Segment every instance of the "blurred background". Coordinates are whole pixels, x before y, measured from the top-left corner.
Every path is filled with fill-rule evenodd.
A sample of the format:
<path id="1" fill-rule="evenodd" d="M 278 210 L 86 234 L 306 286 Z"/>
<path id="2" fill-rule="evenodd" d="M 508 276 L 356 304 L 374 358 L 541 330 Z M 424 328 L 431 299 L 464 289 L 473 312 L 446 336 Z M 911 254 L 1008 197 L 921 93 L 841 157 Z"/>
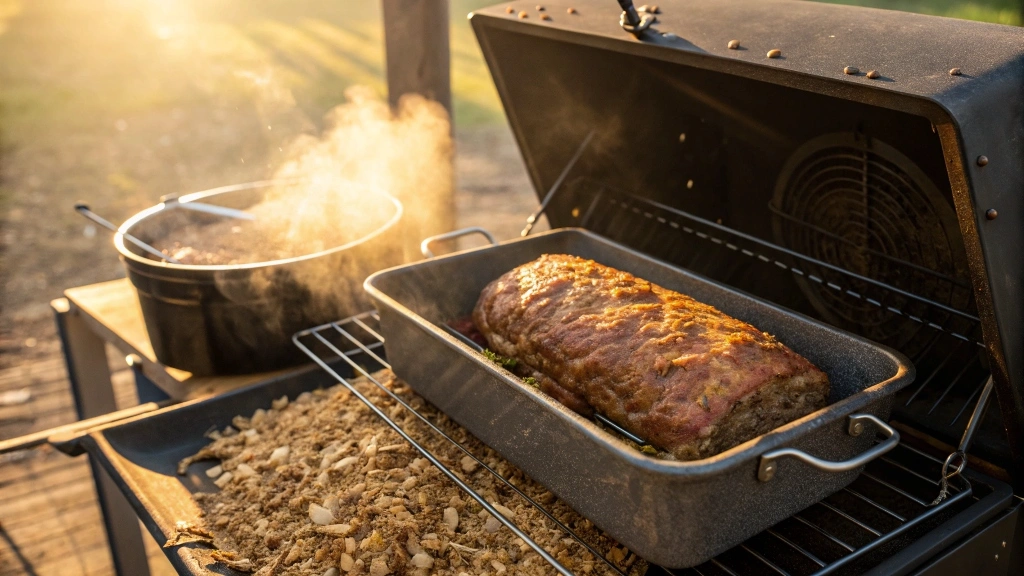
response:
<path id="1" fill-rule="evenodd" d="M 74 213 L 72 203 L 82 198 L 115 223 L 157 202 L 158 196 L 265 178 L 282 163 L 283 145 L 302 133 L 316 133 L 326 112 L 343 101 L 346 88 L 363 84 L 385 96 L 380 6 L 375 0 L 0 0 L 0 438 L 8 438 L 74 418 L 49 303 L 67 288 L 124 276 L 107 231 L 97 229 Z M 89 473 L 83 463 L 36 454 L 0 459 L 0 574 L 108 574 L 110 569 L 89 483 L 71 484 Z M 464 15 L 493 0 L 452 0 L 450 12 L 459 224 L 501 221 L 499 236 L 512 237 L 533 205 L 532 192 L 488 72 Z M 833 0 L 839 2 L 1015 25 L 1023 23 L 1024 0 Z M 79 550 L 73 562 L 61 549 Z M 17 407 L 32 401 L 32 412 Z M 31 401 L 17 392 L 29 389 Z"/>

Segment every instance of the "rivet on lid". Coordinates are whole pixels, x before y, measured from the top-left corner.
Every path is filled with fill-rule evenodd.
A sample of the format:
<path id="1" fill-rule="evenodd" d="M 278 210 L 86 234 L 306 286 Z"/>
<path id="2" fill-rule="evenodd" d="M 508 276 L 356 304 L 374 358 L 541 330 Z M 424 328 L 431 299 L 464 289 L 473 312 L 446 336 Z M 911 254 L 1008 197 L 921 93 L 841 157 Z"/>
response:
<path id="1" fill-rule="evenodd" d="M 998 216 L 998 212 L 996 209 L 992 208 L 993 209 L 988 209 L 985 214 L 987 219 L 990 220 L 995 220 Z"/>
<path id="2" fill-rule="evenodd" d="M 989 162 L 989 161 L 988 157 L 984 155 L 981 155 L 977 157 L 976 162 L 978 166 L 982 167 L 986 166 Z"/>

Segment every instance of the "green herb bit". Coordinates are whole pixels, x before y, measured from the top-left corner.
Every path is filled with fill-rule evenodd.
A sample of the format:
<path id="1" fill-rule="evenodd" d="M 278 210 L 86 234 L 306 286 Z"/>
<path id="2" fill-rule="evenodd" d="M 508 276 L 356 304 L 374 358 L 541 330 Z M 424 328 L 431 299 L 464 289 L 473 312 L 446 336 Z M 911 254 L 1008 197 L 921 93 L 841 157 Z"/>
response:
<path id="1" fill-rule="evenodd" d="M 641 452 L 645 454 L 651 455 L 655 455 L 659 452 L 653 446 L 647 445 L 645 445 L 640 448 Z"/>
<path id="2" fill-rule="evenodd" d="M 484 349 L 482 353 L 489 360 L 509 370 L 514 369 L 519 362 L 515 359 L 502 356 L 493 352 L 488 349 Z"/>
<path id="3" fill-rule="evenodd" d="M 522 378 L 523 382 L 528 385 L 539 389 L 539 385 L 535 377 L 529 376 L 527 377 Z"/>

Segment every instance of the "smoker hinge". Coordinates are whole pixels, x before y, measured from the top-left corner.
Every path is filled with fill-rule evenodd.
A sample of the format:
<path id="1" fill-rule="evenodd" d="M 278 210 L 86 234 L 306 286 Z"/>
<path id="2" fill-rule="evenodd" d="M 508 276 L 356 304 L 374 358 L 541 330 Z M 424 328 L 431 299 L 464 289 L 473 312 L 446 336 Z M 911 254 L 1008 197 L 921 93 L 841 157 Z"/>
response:
<path id="1" fill-rule="evenodd" d="M 642 18 L 634 6 L 633 0 L 617 0 L 623 11 L 620 17 L 620 26 L 628 32 L 639 38 L 656 20 L 655 16 L 646 12 Z"/>

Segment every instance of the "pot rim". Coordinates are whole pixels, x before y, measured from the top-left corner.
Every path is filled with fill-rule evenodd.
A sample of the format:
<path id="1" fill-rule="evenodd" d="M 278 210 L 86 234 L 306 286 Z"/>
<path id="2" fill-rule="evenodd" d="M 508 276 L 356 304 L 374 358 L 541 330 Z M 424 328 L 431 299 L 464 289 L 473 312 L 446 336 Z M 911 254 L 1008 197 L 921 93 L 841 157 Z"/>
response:
<path id="1" fill-rule="evenodd" d="M 254 269 L 281 265 L 308 260 L 349 249 L 371 240 L 394 227 L 403 215 L 404 208 L 400 200 L 385 192 L 379 191 L 375 193 L 390 201 L 395 209 L 393 216 L 374 231 L 356 240 L 321 251 L 290 258 L 242 264 L 199 265 L 179 264 L 153 260 L 135 253 L 127 248 L 124 235 L 146 219 L 166 209 L 166 203 L 163 202 L 139 212 L 122 223 L 114 237 L 114 244 L 121 256 L 132 261 L 155 268 L 188 271 L 226 271 Z M 199 200 L 225 193 L 261 188 L 283 183 L 292 183 L 303 180 L 303 178 L 283 178 L 266 180 L 223 186 L 180 196 L 177 201 L 183 203 Z"/>

